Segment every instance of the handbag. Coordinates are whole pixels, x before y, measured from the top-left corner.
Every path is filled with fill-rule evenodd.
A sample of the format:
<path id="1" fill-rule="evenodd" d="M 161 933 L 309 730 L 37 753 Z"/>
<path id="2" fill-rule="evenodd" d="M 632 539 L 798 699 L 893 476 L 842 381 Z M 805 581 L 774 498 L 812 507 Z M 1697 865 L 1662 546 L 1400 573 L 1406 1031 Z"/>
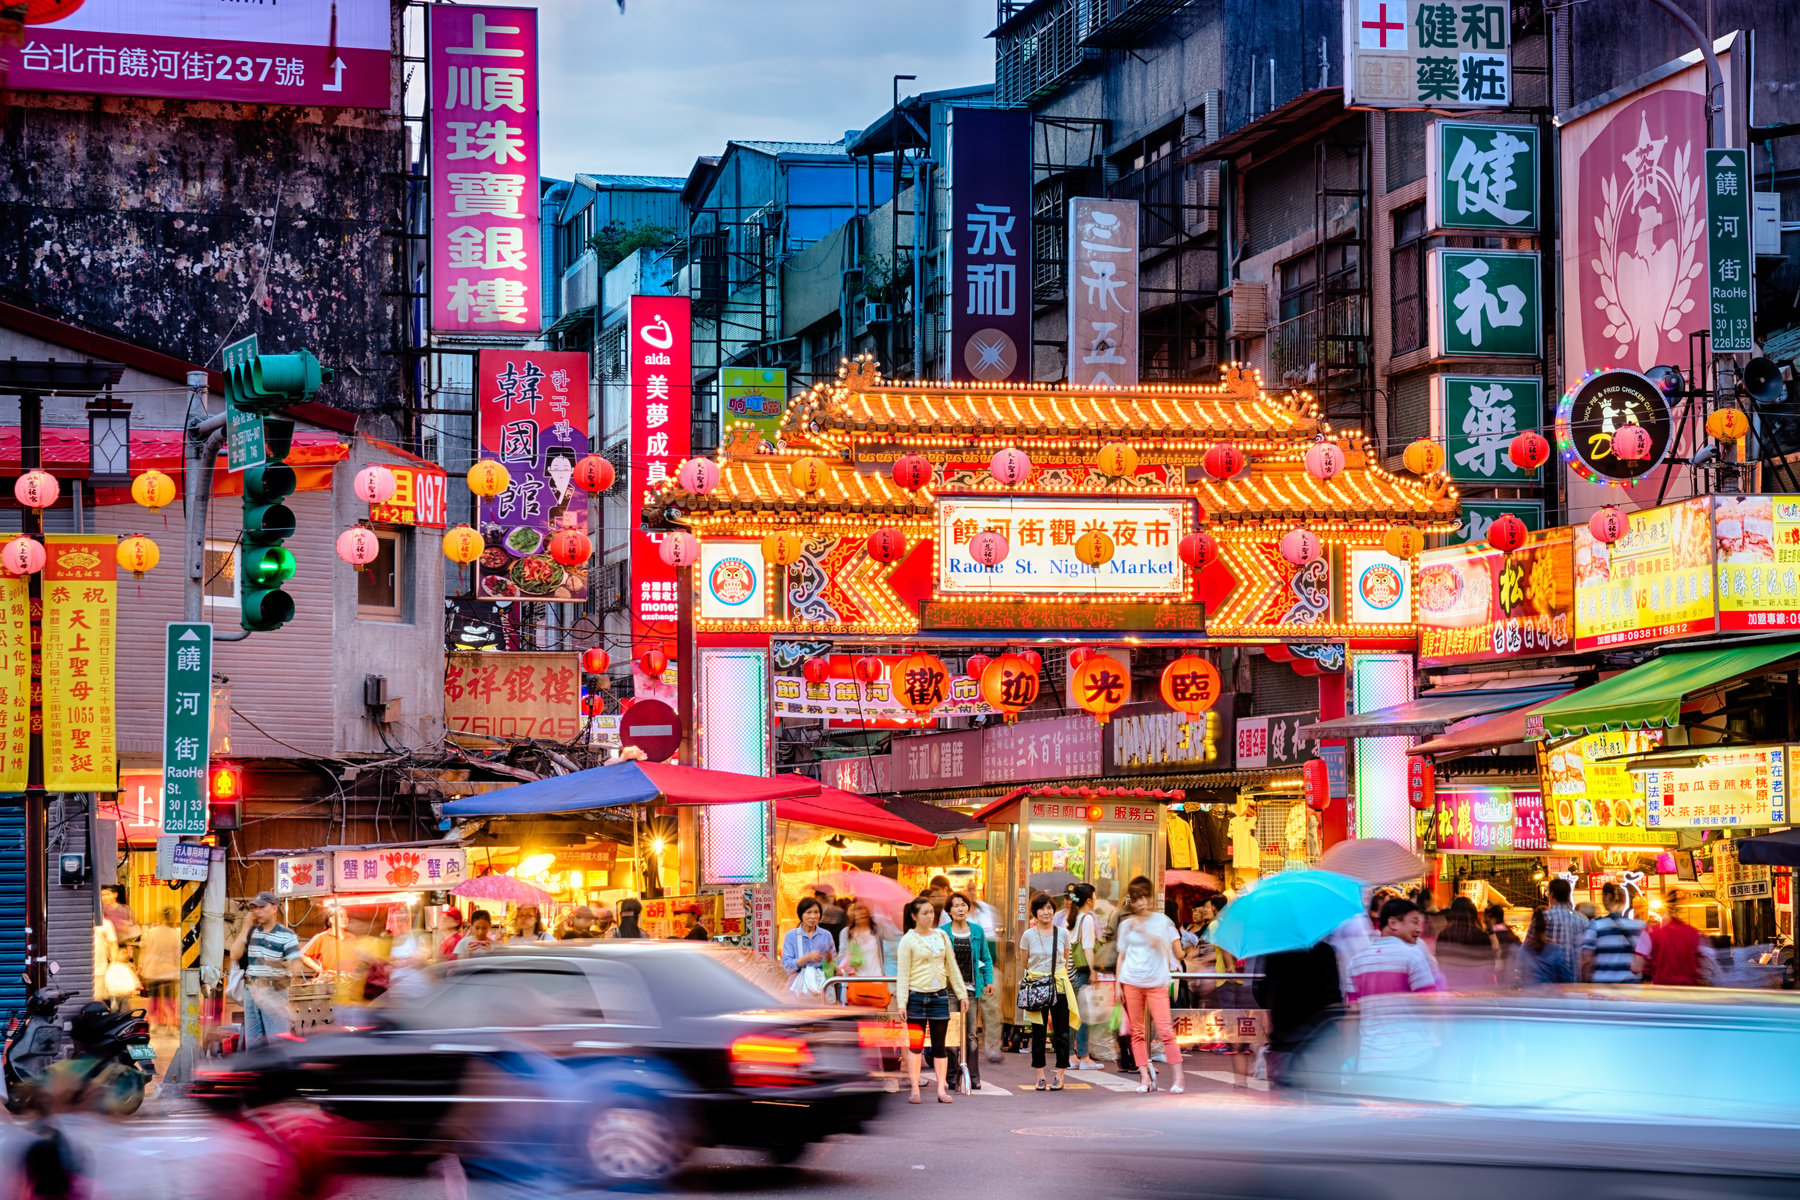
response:
<path id="1" fill-rule="evenodd" d="M 845 1003 L 852 1006 L 886 1009 L 891 1003 L 891 992 L 884 983 L 853 982 L 846 985 Z"/>
<path id="2" fill-rule="evenodd" d="M 1055 966 L 1059 952 L 1058 931 L 1053 928 L 1053 948 L 1051 958 L 1051 970 L 1047 975 L 1039 976 L 1028 974 L 1020 980 L 1017 992 L 1017 1007 L 1023 1012 L 1047 1012 L 1053 1008 L 1058 991 L 1055 976 Z"/>

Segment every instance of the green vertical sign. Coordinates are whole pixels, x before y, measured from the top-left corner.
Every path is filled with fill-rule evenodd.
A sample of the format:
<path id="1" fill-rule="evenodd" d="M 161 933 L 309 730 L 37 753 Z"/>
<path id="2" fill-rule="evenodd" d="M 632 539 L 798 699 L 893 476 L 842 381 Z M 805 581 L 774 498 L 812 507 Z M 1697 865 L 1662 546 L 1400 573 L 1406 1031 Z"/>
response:
<path id="1" fill-rule="evenodd" d="M 1432 330 L 1432 357 L 1537 358 L 1542 357 L 1542 315 L 1539 253 L 1535 252 L 1435 249 L 1431 254 Z"/>
<path id="2" fill-rule="evenodd" d="M 1540 138 L 1537 126 L 1442 120 L 1435 123 L 1433 138 L 1428 143 L 1430 163 L 1429 220 L 1433 229 L 1472 230 L 1505 234 L 1534 234 L 1540 229 Z"/>
<path id="3" fill-rule="evenodd" d="M 1513 440 L 1521 431 L 1538 429 L 1542 424 L 1543 380 L 1532 376 L 1440 376 L 1433 380 L 1440 392 L 1448 473 L 1453 481 L 1508 486 L 1534 485 L 1539 482 L 1541 469 L 1523 470 L 1513 463 L 1508 453 Z"/>
<path id="4" fill-rule="evenodd" d="M 163 769 L 163 833 L 170 835 L 204 835 L 208 828 L 207 776 L 210 763 L 213 629 L 208 622 L 174 622 L 167 626 L 165 670 Z"/>
<path id="5" fill-rule="evenodd" d="M 1751 183 L 1746 151 L 1739 149 L 1709 149 L 1705 151 L 1711 344 L 1715 353 L 1755 352 L 1752 334 L 1753 307 L 1753 251 L 1750 215 Z"/>
<path id="6" fill-rule="evenodd" d="M 750 430 L 770 450 L 775 449 L 785 409 L 787 373 L 785 368 L 727 367 L 721 369 L 721 442 L 729 447 L 748 438 Z M 764 447 L 746 446 L 743 451 L 755 453 Z"/>
<path id="7" fill-rule="evenodd" d="M 1540 500 L 1463 500 L 1460 505 L 1462 522 L 1460 528 L 1445 539 L 1448 545 L 1485 542 L 1492 524 L 1503 515 L 1511 514 L 1519 518 L 1529 530 L 1536 531 L 1544 528 L 1544 503 Z"/>
<path id="8" fill-rule="evenodd" d="M 233 389 L 227 385 L 227 428 L 226 445 L 228 472 L 235 473 L 267 464 L 267 455 L 262 417 L 258 414 L 240 410 L 232 401 Z M 235 368 L 247 365 L 259 355 L 258 336 L 252 335 L 228 345 L 222 350 L 222 369 L 228 375 Z"/>

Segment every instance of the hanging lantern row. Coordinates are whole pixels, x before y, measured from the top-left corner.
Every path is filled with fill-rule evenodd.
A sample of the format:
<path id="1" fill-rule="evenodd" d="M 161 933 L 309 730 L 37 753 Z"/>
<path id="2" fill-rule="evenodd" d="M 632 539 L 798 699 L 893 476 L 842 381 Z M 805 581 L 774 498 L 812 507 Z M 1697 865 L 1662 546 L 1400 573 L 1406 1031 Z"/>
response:
<path id="1" fill-rule="evenodd" d="M 60 484 L 53 474 L 40 469 L 32 469 L 21 475 L 15 482 L 13 491 L 16 501 L 23 508 L 39 511 L 54 506 L 60 496 Z"/>
<path id="2" fill-rule="evenodd" d="M 879 683 L 887 666 L 880 657 L 871 655 L 858 658 L 852 666 L 852 672 L 856 679 L 865 684 Z"/>
<path id="3" fill-rule="evenodd" d="M 1202 460 L 1203 469 L 1215 480 L 1225 480 L 1237 476 L 1245 467 L 1247 459 L 1243 451 L 1231 443 L 1218 443 L 1208 449 Z"/>
<path id="4" fill-rule="evenodd" d="M 804 551 L 804 538 L 799 534 L 788 530 L 767 535 L 761 540 L 761 550 L 765 560 L 784 566 L 789 565 L 799 560 Z"/>
<path id="5" fill-rule="evenodd" d="M 153 514 L 169 503 L 175 498 L 176 488 L 171 477 L 159 470 L 149 469 L 134 478 L 130 488 L 132 500 Z"/>
<path id="6" fill-rule="evenodd" d="M 616 473 L 612 463 L 602 456 L 589 454 L 576 463 L 572 481 L 576 487 L 591 494 L 595 494 L 607 491 L 615 481 Z"/>
<path id="7" fill-rule="evenodd" d="M 1006 537 L 997 531 L 989 530 L 975 534 L 971 539 L 969 545 L 969 553 L 974 560 L 983 566 L 991 569 L 1006 559 L 1010 552 L 1010 546 Z"/>
<path id="8" fill-rule="evenodd" d="M 803 495 L 810 495 L 822 491 L 828 475 L 828 467 L 819 457 L 808 456 L 797 460 L 790 465 L 788 473 L 791 485 Z"/>
<path id="9" fill-rule="evenodd" d="M 1650 457 L 1654 444 L 1652 435 L 1648 430 L 1637 424 L 1620 425 L 1613 433 L 1612 451 L 1620 459 L 1633 462 L 1646 460 Z"/>
<path id="10" fill-rule="evenodd" d="M 802 665 L 802 675 L 810 684 L 823 684 L 830 676 L 830 664 L 827 658 L 814 657 L 806 659 Z"/>
<path id="11" fill-rule="evenodd" d="M 1193 569 L 1201 571 L 1219 559 L 1219 549 L 1215 537 L 1204 531 L 1196 531 L 1184 536 L 1178 544 L 1178 553 L 1183 562 Z"/>
<path id="12" fill-rule="evenodd" d="M 1414 557 L 1423 549 L 1424 535 L 1414 526 L 1396 526 L 1385 532 L 1383 545 L 1386 553 L 1396 558 L 1409 559 Z"/>
<path id="13" fill-rule="evenodd" d="M 1516 436 L 1509 445 L 1508 456 L 1512 464 L 1524 471 L 1533 472 L 1549 460 L 1551 453 L 1550 443 L 1543 435 L 1534 431 L 1526 431 Z"/>
<path id="14" fill-rule="evenodd" d="M 1488 542 L 1494 548 L 1508 554 L 1518 549 L 1526 541 L 1529 531 L 1523 520 L 1508 512 L 1498 518 L 1490 525 L 1488 533 Z"/>
<path id="15" fill-rule="evenodd" d="M 929 485 L 933 477 L 933 468 L 928 459 L 919 454 L 906 454 L 897 458 L 893 464 L 891 474 L 896 485 L 907 491 L 917 491 Z"/>
<path id="16" fill-rule="evenodd" d="M 366 526 L 358 525 L 342 532 L 336 540 L 336 552 L 341 559 L 360 571 L 379 555 L 380 541 L 376 534 Z"/>
<path id="17" fill-rule="evenodd" d="M 915 654 L 901 659 L 895 663 L 892 674 L 893 692 L 901 704 L 921 717 L 927 716 L 948 697 L 949 671 L 938 657 L 928 654 Z"/>
<path id="18" fill-rule="evenodd" d="M 1091 530 L 1077 538 L 1075 545 L 1076 556 L 1079 561 L 1096 570 L 1114 557 L 1116 546 L 1113 538 L 1108 534 L 1099 530 Z"/>
<path id="19" fill-rule="evenodd" d="M 1098 654 L 1075 667 L 1070 675 L 1070 688 L 1080 706 L 1093 715 L 1099 723 L 1106 724 L 1111 714 L 1130 699 L 1130 681 L 1129 672 L 1122 663 L 1106 654 Z"/>
<path id="20" fill-rule="evenodd" d="M 485 540 L 479 532 L 469 525 L 461 524 L 446 530 L 442 543 L 443 552 L 447 559 L 459 565 L 467 565 L 477 560 L 485 552 Z"/>
<path id="21" fill-rule="evenodd" d="M 569 568 L 579 567 L 592 557 L 592 544 L 587 534 L 576 528 L 566 527 L 554 532 L 549 540 L 549 556 L 560 565 Z"/>
<path id="22" fill-rule="evenodd" d="M 1116 442 L 1103 447 L 1096 456 L 1096 465 L 1102 473 L 1117 478 L 1132 478 L 1138 471 L 1138 454 L 1134 447 L 1126 443 Z"/>
<path id="23" fill-rule="evenodd" d="M 466 474 L 466 481 L 471 493 L 480 498 L 490 498 L 500 495 L 511 483 L 510 473 L 504 465 L 494 460 L 482 459 L 472 464 Z"/>
<path id="24" fill-rule="evenodd" d="M 993 661 L 989 656 L 977 653 L 968 657 L 965 664 L 966 675 L 979 680 Z"/>
<path id="25" fill-rule="evenodd" d="M 0 551 L 0 561 L 10 573 L 16 576 L 35 574 L 42 570 L 48 557 L 43 544 L 27 536 L 20 535 L 11 539 Z"/>
<path id="26" fill-rule="evenodd" d="M 1408 471 L 1421 476 L 1435 473 L 1443 468 L 1445 461 L 1445 453 L 1443 448 L 1429 438 L 1420 438 L 1408 445 L 1402 455 L 1403 464 Z"/>
<path id="27" fill-rule="evenodd" d="M 669 663 L 669 655 L 662 648 L 651 648 L 643 651 L 638 657 L 638 666 L 653 680 L 660 680 L 667 670 Z"/>
<path id="28" fill-rule="evenodd" d="M 1006 447 L 996 452 L 990 460 L 989 468 L 991 476 L 1002 486 L 1015 487 L 1025 483 L 1031 474 L 1032 464 L 1030 457 L 1022 450 L 1016 447 Z"/>
<path id="29" fill-rule="evenodd" d="M 683 463 L 677 474 L 677 483 L 682 490 L 694 495 L 706 495 L 714 491 L 720 483 L 721 472 L 717 463 L 707 458 L 693 458 Z"/>
<path id="30" fill-rule="evenodd" d="M 880 563 L 890 563 L 898 560 L 906 554 L 907 544 L 904 536 L 899 529 L 891 527 L 881 527 L 872 532 L 866 542 L 866 550 L 870 557 Z"/>
<path id="31" fill-rule="evenodd" d="M 1302 566 L 1318 558 L 1321 552 L 1322 544 L 1317 534 L 1309 529 L 1297 528 L 1285 533 L 1279 543 L 1280 553 L 1287 562 L 1295 566 Z"/>
<path id="32" fill-rule="evenodd" d="M 1160 683 L 1161 697 L 1170 708 L 1182 714 L 1184 723 L 1190 723 L 1215 705 L 1222 694 L 1222 680 L 1219 672 L 1211 661 L 1199 655 L 1188 654 L 1175 659 L 1163 671 Z"/>
<path id="33" fill-rule="evenodd" d="M 1722 441 L 1739 441 L 1749 434 L 1750 422 L 1748 416 L 1743 410 L 1733 407 L 1722 407 L 1710 413 L 1706 419 L 1705 427 L 1710 437 Z"/>

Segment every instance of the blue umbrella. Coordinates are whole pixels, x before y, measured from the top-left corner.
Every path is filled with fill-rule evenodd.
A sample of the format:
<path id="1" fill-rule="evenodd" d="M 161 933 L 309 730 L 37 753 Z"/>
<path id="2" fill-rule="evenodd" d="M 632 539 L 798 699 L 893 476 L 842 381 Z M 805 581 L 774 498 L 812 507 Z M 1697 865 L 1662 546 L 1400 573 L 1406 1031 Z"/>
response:
<path id="1" fill-rule="evenodd" d="M 1208 932 L 1212 942 L 1240 959 L 1310 947 L 1325 939 L 1340 924 L 1363 911 L 1360 883 L 1355 879 L 1321 870 L 1297 870 L 1280 873 L 1262 880 L 1231 901 Z"/>

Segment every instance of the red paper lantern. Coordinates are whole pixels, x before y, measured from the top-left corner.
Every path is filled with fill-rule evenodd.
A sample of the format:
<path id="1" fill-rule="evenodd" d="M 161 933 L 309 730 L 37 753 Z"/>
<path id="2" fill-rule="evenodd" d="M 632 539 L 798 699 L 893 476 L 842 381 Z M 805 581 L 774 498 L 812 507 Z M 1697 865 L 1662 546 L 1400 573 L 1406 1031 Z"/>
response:
<path id="1" fill-rule="evenodd" d="M 1031 649 L 1022 649 L 1015 652 L 1017 656 L 1023 659 L 1033 671 L 1042 672 L 1042 657 L 1040 653 Z"/>
<path id="2" fill-rule="evenodd" d="M 1489 528 L 1488 541 L 1492 547 L 1505 553 L 1511 553 L 1523 544 L 1529 532 L 1524 522 L 1519 518 L 1509 513 L 1497 518 Z"/>
<path id="3" fill-rule="evenodd" d="M 665 536 L 659 548 L 659 556 L 664 563 L 678 569 L 698 563 L 700 555 L 700 544 L 694 535 L 685 531 L 675 531 Z"/>
<path id="4" fill-rule="evenodd" d="M 1068 653 L 1068 665 L 1071 670 L 1081 665 L 1101 652 L 1091 647 L 1077 647 Z"/>
<path id="5" fill-rule="evenodd" d="M 581 698 L 581 710 L 584 715 L 591 717 L 601 715 L 604 711 L 604 697 L 596 693 L 589 693 Z"/>
<path id="6" fill-rule="evenodd" d="M 1214 664 L 1199 655 L 1187 654 L 1176 659 L 1165 668 L 1161 677 L 1160 689 L 1163 700 L 1172 709 L 1183 714 L 1184 723 L 1188 723 L 1214 706 L 1222 693 L 1221 676 Z"/>
<path id="7" fill-rule="evenodd" d="M 916 454 L 905 454 L 896 459 L 892 467 L 892 477 L 897 486 L 908 491 L 915 491 L 928 485 L 933 478 L 933 469 L 931 463 L 924 456 Z"/>
<path id="8" fill-rule="evenodd" d="M 1006 720 L 1013 721 L 1017 714 L 1037 699 L 1041 684 L 1041 674 L 1020 655 L 1011 653 L 1002 655 L 985 666 L 979 678 L 982 696 L 989 705 L 1004 714 Z"/>
<path id="9" fill-rule="evenodd" d="M 967 660 L 965 669 L 967 675 L 979 681 L 993 660 L 988 656 L 981 654 L 970 655 Z"/>
<path id="10" fill-rule="evenodd" d="M 639 655 L 638 664 L 644 672 L 654 680 L 660 680 L 666 671 L 669 664 L 669 657 L 661 648 L 652 648 L 644 651 Z"/>
<path id="11" fill-rule="evenodd" d="M 949 697 L 949 672 L 941 660 L 930 654 L 915 654 L 902 659 L 895 664 L 892 673 L 892 684 L 895 697 L 901 704 L 921 717 L 928 716 Z"/>
<path id="12" fill-rule="evenodd" d="M 907 547 L 906 539 L 899 529 L 891 527 L 881 527 L 872 532 L 867 540 L 866 547 L 869 556 L 877 562 L 890 563 L 898 560 L 906 553 Z"/>
<path id="13" fill-rule="evenodd" d="M 1130 699 L 1130 674 L 1123 664 L 1110 656 L 1101 654 L 1075 668 L 1070 677 L 1070 687 L 1079 705 L 1095 716 L 1099 723 L 1106 724 L 1110 715 Z"/>
<path id="14" fill-rule="evenodd" d="M 578 529 L 565 528 L 554 532 L 549 541 L 549 553 L 553 560 L 565 567 L 577 567 L 587 562 L 592 557 L 592 543 L 588 536 Z"/>
<path id="15" fill-rule="evenodd" d="M 1615 507 L 1607 506 L 1599 509 L 1590 516 L 1588 523 L 1589 531 L 1596 541 L 1609 545 L 1619 540 L 1627 531 L 1628 523 L 1626 515 Z"/>
<path id="16" fill-rule="evenodd" d="M 1329 771 L 1328 765 L 1323 759 L 1311 758 L 1302 765 L 1303 792 L 1305 805 L 1314 812 L 1323 812 L 1331 803 Z"/>
<path id="17" fill-rule="evenodd" d="M 600 455 L 590 454 L 577 461 L 572 479 L 575 486 L 585 492 L 594 493 L 604 492 L 610 488 L 615 480 L 616 472 L 610 461 Z"/>
<path id="18" fill-rule="evenodd" d="M 997 531 L 989 530 L 974 534 L 969 543 L 969 554 L 976 562 L 991 569 L 1006 559 L 1010 551 L 1010 547 L 1007 538 Z"/>
<path id="19" fill-rule="evenodd" d="M 1211 535 L 1203 531 L 1196 531 L 1183 537 L 1178 546 L 1179 557 L 1192 569 L 1201 570 L 1217 561 L 1219 554 L 1217 542 Z"/>
<path id="20" fill-rule="evenodd" d="M 1326 481 L 1341 473 L 1345 466 L 1345 454 L 1339 447 L 1329 442 L 1319 442 L 1308 448 L 1305 455 L 1305 466 L 1309 474 L 1320 481 Z"/>
<path id="21" fill-rule="evenodd" d="M 1524 431 L 1513 439 L 1509 446 L 1508 455 L 1511 462 L 1522 470 L 1534 471 L 1548 461 L 1551 453 L 1550 443 L 1543 435 L 1534 431 Z"/>
<path id="22" fill-rule="evenodd" d="M 1243 469 L 1246 460 L 1243 452 L 1232 443 L 1218 443 L 1208 450 L 1203 459 L 1203 467 L 1212 478 L 1222 480 L 1234 477 Z"/>
<path id="23" fill-rule="evenodd" d="M 591 675 L 601 675 L 606 673 L 610 666 L 610 656 L 606 650 L 595 646 L 585 651 L 582 657 L 582 667 L 584 672 Z"/>
<path id="24" fill-rule="evenodd" d="M 1318 535 L 1309 529 L 1299 528 L 1290 531 L 1282 537 L 1279 546 L 1281 555 L 1292 565 L 1301 566 L 1319 557 L 1321 549 L 1321 543 Z"/>
<path id="25" fill-rule="evenodd" d="M 1006 447 L 996 452 L 990 460 L 990 473 L 997 482 L 1006 487 L 1018 486 L 1028 480 L 1032 467 L 1031 459 L 1025 452 L 1015 447 Z"/>
<path id="26" fill-rule="evenodd" d="M 1613 436 L 1612 445 L 1613 452 L 1618 458 L 1628 461 L 1639 461 L 1649 458 L 1652 450 L 1653 440 L 1649 431 L 1636 424 L 1626 424 L 1616 429 Z"/>
<path id="27" fill-rule="evenodd" d="M 828 658 L 814 657 L 804 661 L 802 668 L 803 675 L 807 682 L 814 684 L 822 684 L 829 678 L 831 668 Z"/>
<path id="28" fill-rule="evenodd" d="M 853 666 L 853 673 L 860 682 L 867 684 L 879 682 L 883 676 L 885 669 L 885 664 L 881 658 L 873 655 L 858 657 Z"/>

